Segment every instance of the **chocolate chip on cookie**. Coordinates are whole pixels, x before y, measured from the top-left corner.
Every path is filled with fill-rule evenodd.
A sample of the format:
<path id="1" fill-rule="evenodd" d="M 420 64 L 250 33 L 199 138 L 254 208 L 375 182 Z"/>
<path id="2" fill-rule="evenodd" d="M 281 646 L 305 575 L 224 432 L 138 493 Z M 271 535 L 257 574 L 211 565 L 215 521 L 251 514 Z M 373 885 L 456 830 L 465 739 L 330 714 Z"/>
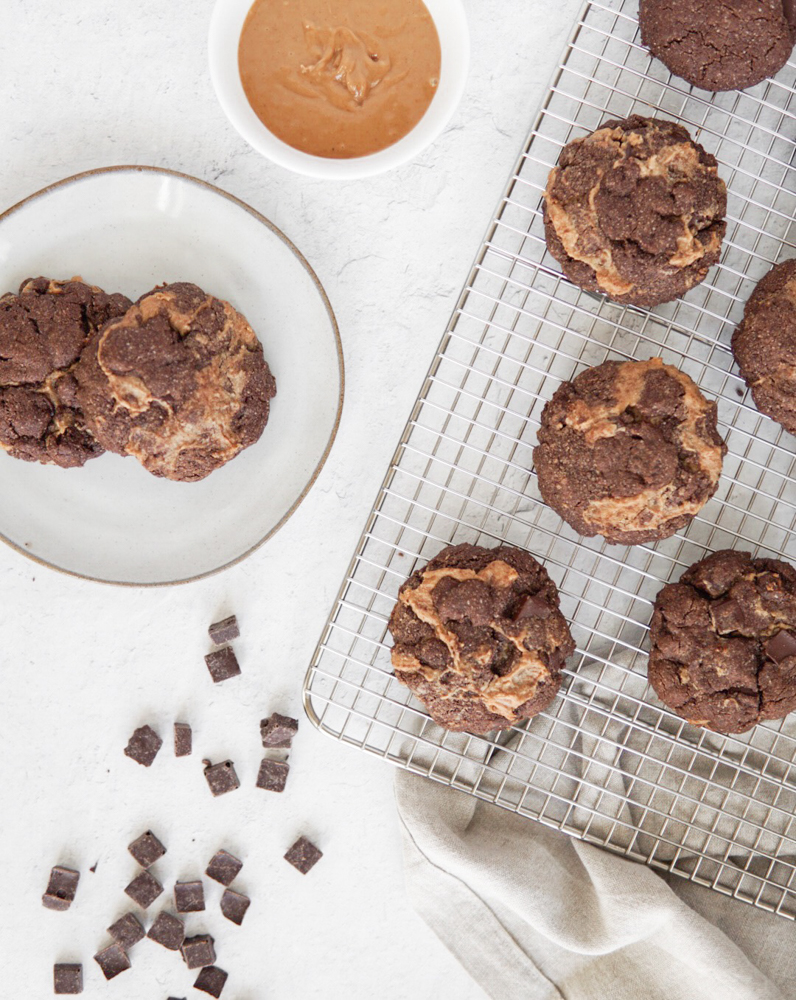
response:
<path id="1" fill-rule="evenodd" d="M 732 348 L 742 376 L 751 390 L 755 404 L 761 412 L 773 418 L 792 434 L 796 434 L 796 260 L 792 259 L 775 266 L 758 284 L 746 305 L 743 320 L 733 335 Z"/>
<path id="2" fill-rule="evenodd" d="M 635 116 L 621 121 L 610 121 L 592 134 L 569 143 L 561 153 L 557 166 L 550 173 L 544 198 L 544 222 L 548 249 L 571 281 L 590 292 L 602 292 L 618 302 L 650 307 L 679 297 L 706 278 L 709 268 L 718 262 L 725 230 L 726 186 L 717 173 L 717 161 L 677 123 Z"/>
<path id="3" fill-rule="evenodd" d="M 575 379 L 560 386 L 543 411 L 534 460 L 542 499 L 583 536 L 602 535 L 613 544 L 637 544 L 666 538 L 687 525 L 717 489 L 726 447 L 717 430 L 717 406 L 704 398 L 689 376 L 655 357 L 647 361 L 608 362 L 580 373 Z"/>
<path id="4" fill-rule="evenodd" d="M 701 0 L 640 0 L 639 15 L 642 42 L 671 72 L 697 87 L 710 91 L 742 90 L 753 86 L 778 72 L 788 60 L 796 40 L 796 12 L 792 0 L 736 0 L 711 4 L 708 10 Z"/>
<path id="5" fill-rule="evenodd" d="M 481 733 L 506 728 L 547 708 L 560 687 L 560 669 L 575 647 L 566 621 L 559 609 L 558 591 L 543 567 L 527 551 L 506 546 L 491 549 L 465 544 L 447 547 L 403 584 L 388 624 L 395 643 L 391 655 L 396 676 L 424 703 L 435 722 L 451 730 Z"/>
<path id="6" fill-rule="evenodd" d="M 41 277 L 24 281 L 18 293 L 0 296 L 0 447 L 16 458 L 66 467 L 82 466 L 87 460 L 102 454 L 103 449 L 88 430 L 77 398 L 77 385 L 72 371 L 86 343 L 105 323 L 124 314 L 132 303 L 120 294 L 110 295 L 77 279 L 58 281 Z"/>
<path id="7" fill-rule="evenodd" d="M 753 559 L 748 552 L 722 550 L 691 566 L 677 583 L 666 585 L 657 596 L 650 631 L 649 681 L 660 699 L 677 714 L 693 724 L 728 733 L 742 733 L 761 721 L 781 718 L 796 708 L 796 569 L 781 560 Z"/>
<path id="8" fill-rule="evenodd" d="M 92 433 L 107 450 L 136 457 L 152 474 L 180 481 L 198 481 L 258 440 L 268 419 L 270 399 L 276 394 L 275 380 L 263 356 L 262 347 L 250 325 L 230 304 L 207 294 L 194 284 L 178 283 L 159 287 L 141 297 L 123 317 L 109 323 L 90 340 L 76 369 L 79 399 Z"/>

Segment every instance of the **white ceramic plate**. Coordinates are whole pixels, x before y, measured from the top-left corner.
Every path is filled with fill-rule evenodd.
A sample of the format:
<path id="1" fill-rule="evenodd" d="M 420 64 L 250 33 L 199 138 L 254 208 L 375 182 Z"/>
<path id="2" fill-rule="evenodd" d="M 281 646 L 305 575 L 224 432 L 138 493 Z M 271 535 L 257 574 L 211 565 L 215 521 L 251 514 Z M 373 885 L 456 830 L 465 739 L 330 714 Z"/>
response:
<path id="1" fill-rule="evenodd" d="M 100 581 L 123 584 L 159 585 L 183 582 L 221 570 L 251 553 L 281 526 L 300 503 L 320 471 L 336 434 L 343 400 L 343 359 L 337 324 L 327 296 L 310 266 L 288 239 L 264 217 L 234 197 L 190 176 L 148 167 L 116 167 L 79 174 L 42 190 L 0 215 L 0 291 L 14 290 L 26 276 L 74 277 L 135 298 L 160 282 L 191 281 L 239 308 L 257 332 L 278 385 L 269 420 L 260 440 L 202 482 L 185 484 L 154 478 L 134 459 L 108 454 L 70 470 L 15 460 L 0 451 L 0 536 L 21 552 L 55 568 Z"/>

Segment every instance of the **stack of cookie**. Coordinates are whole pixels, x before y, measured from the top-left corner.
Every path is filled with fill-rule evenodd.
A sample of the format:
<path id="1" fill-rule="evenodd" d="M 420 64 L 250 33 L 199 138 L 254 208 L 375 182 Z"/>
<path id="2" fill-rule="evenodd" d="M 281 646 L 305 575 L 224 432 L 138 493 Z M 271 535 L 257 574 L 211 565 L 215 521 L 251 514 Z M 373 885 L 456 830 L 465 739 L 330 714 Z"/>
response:
<path id="1" fill-rule="evenodd" d="M 226 302 L 189 283 L 163 284 L 132 302 L 120 293 L 110 294 L 79 279 L 56 281 L 41 277 L 23 282 L 18 293 L 0 296 L 0 447 L 16 458 L 69 468 L 81 466 L 106 451 L 136 457 L 151 474 L 186 483 L 201 480 L 259 439 L 266 424 L 276 387 L 258 338 L 244 317 Z"/>

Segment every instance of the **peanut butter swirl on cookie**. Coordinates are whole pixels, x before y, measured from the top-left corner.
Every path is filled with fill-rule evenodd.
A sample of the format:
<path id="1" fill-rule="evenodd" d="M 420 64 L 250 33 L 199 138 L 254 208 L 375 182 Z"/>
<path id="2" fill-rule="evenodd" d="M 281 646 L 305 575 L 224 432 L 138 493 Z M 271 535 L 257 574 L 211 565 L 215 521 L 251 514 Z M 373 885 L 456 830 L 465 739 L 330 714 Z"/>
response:
<path id="1" fill-rule="evenodd" d="M 263 355 L 263 348 L 247 320 L 226 302 L 189 283 L 175 283 L 156 288 L 140 298 L 121 318 L 108 323 L 90 340 L 75 371 L 80 402 L 93 435 L 109 451 L 136 457 L 151 474 L 181 481 L 201 480 L 259 438 L 268 419 L 270 399 L 276 394 L 276 384 Z"/>
<path id="2" fill-rule="evenodd" d="M 634 544 L 666 538 L 689 523 L 717 489 L 726 447 L 717 430 L 717 406 L 706 400 L 692 380 L 678 369 L 655 358 L 646 361 L 608 362 L 579 374 L 573 381 L 562 384 L 544 408 L 534 460 L 542 498 L 582 535 L 600 534 L 613 543 Z"/>
<path id="3" fill-rule="evenodd" d="M 623 121 L 610 121 L 592 134 L 567 144 L 549 177 L 543 206 L 547 246 L 572 282 L 589 291 L 599 291 L 620 302 L 650 307 L 679 297 L 705 278 L 710 267 L 718 262 L 725 230 L 726 186 L 718 175 L 716 159 L 693 141 L 685 128 L 670 121 L 633 116 Z"/>
<path id="4" fill-rule="evenodd" d="M 560 669 L 575 647 L 567 624 L 560 611 L 557 589 L 542 566 L 526 551 L 505 546 L 494 549 L 465 544 L 447 547 L 403 584 L 388 625 L 395 641 L 391 656 L 396 675 L 426 706 L 435 721 L 448 729 L 481 733 L 504 728 L 537 714 L 550 704 L 560 685 Z"/>

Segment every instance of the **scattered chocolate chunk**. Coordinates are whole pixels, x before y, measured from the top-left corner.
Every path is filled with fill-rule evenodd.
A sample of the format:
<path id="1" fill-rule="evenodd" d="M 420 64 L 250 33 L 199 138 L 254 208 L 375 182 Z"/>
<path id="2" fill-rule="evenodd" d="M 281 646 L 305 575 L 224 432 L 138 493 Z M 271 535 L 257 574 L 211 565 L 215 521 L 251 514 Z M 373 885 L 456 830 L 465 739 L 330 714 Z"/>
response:
<path id="1" fill-rule="evenodd" d="M 766 656 L 778 664 L 782 662 L 785 658 L 796 656 L 796 636 L 791 632 L 783 629 L 766 642 L 764 649 Z"/>
<path id="2" fill-rule="evenodd" d="M 201 968 L 212 965 L 216 959 L 214 947 L 214 940 L 211 935 L 203 934 L 184 939 L 180 950 L 186 964 L 189 969 Z"/>
<path id="3" fill-rule="evenodd" d="M 145 932 L 143 927 L 138 919 L 132 912 L 128 912 L 107 929 L 112 938 L 127 952 L 134 945 L 144 938 Z"/>
<path id="4" fill-rule="evenodd" d="M 149 829 L 127 847 L 129 851 L 142 868 L 148 868 L 156 861 L 166 853 L 166 849 L 154 834 Z"/>
<path id="5" fill-rule="evenodd" d="M 145 870 L 135 877 L 124 890 L 126 894 L 138 904 L 141 908 L 146 909 L 163 891 L 162 885 L 152 876 L 150 872 Z"/>
<path id="6" fill-rule="evenodd" d="M 303 874 L 308 873 L 311 869 L 320 859 L 323 856 L 321 851 L 306 838 L 301 836 L 294 844 L 284 856 L 287 861 Z"/>
<path id="7" fill-rule="evenodd" d="M 42 902 L 45 907 L 55 910 L 63 911 L 69 909 L 75 897 L 80 875 L 78 871 L 61 866 L 54 866 L 51 870 L 47 888 L 42 897 Z"/>
<path id="8" fill-rule="evenodd" d="M 527 594 L 522 597 L 518 605 L 515 609 L 511 617 L 512 621 L 520 621 L 527 618 L 538 618 L 545 619 L 549 618 L 553 610 L 548 600 L 545 600 L 544 596 L 540 594 Z"/>
<path id="9" fill-rule="evenodd" d="M 227 760 L 214 765 L 208 763 L 204 772 L 208 785 L 212 793 L 216 797 L 239 788 L 239 782 L 232 760 Z"/>
<path id="10" fill-rule="evenodd" d="M 106 980 L 111 980 L 124 971 L 128 970 L 132 966 L 125 951 L 118 943 L 115 942 L 95 955 L 94 958 L 101 968 Z"/>
<path id="11" fill-rule="evenodd" d="M 233 641 L 239 637 L 240 632 L 236 616 L 234 615 L 210 625 L 208 632 L 213 643 L 219 645 Z"/>
<path id="12" fill-rule="evenodd" d="M 278 761 L 266 758 L 262 760 L 256 784 L 258 788 L 280 793 L 284 790 L 289 772 L 289 763 Z"/>
<path id="13" fill-rule="evenodd" d="M 54 993 L 60 995 L 74 995 L 82 993 L 83 987 L 82 964 L 54 964 Z"/>
<path id="14" fill-rule="evenodd" d="M 176 910 L 181 913 L 205 911 L 205 904 L 203 884 L 201 880 L 192 881 L 176 881 L 174 889 L 174 897 Z"/>
<path id="15" fill-rule="evenodd" d="M 95 873 L 97 869 L 98 863 L 97 861 L 95 864 L 91 866 L 89 870 L 91 873 Z"/>
<path id="16" fill-rule="evenodd" d="M 240 927 L 247 910 L 250 905 L 251 901 L 249 897 L 228 888 L 223 893 L 220 904 L 221 911 L 226 918 Z"/>
<path id="17" fill-rule="evenodd" d="M 202 968 L 194 984 L 194 988 L 207 993 L 216 998 L 220 997 L 228 976 L 226 972 L 219 968 L 211 965 L 205 968 Z"/>
<path id="18" fill-rule="evenodd" d="M 238 859 L 224 849 L 220 849 L 211 860 L 206 870 L 207 876 L 220 883 L 225 886 L 229 886 L 234 880 L 239 873 L 243 866 L 243 862 Z"/>
<path id="19" fill-rule="evenodd" d="M 230 645 L 205 655 L 205 661 L 214 683 L 219 683 L 241 673 L 240 667 L 233 649 Z"/>
<path id="20" fill-rule="evenodd" d="M 176 722 L 174 725 L 174 748 L 176 757 L 182 757 L 192 754 L 192 729 L 189 724 Z"/>
<path id="21" fill-rule="evenodd" d="M 148 725 L 136 729 L 130 739 L 123 753 L 143 766 L 150 767 L 162 745 L 162 738 Z"/>
<path id="22" fill-rule="evenodd" d="M 261 721 L 260 726 L 262 742 L 265 748 L 290 748 L 292 740 L 298 729 L 298 720 L 274 712 L 270 717 Z"/>
<path id="23" fill-rule="evenodd" d="M 158 916 L 147 933 L 147 937 L 163 946 L 169 950 L 175 951 L 179 950 L 185 938 L 184 925 L 182 920 L 163 910 Z"/>

